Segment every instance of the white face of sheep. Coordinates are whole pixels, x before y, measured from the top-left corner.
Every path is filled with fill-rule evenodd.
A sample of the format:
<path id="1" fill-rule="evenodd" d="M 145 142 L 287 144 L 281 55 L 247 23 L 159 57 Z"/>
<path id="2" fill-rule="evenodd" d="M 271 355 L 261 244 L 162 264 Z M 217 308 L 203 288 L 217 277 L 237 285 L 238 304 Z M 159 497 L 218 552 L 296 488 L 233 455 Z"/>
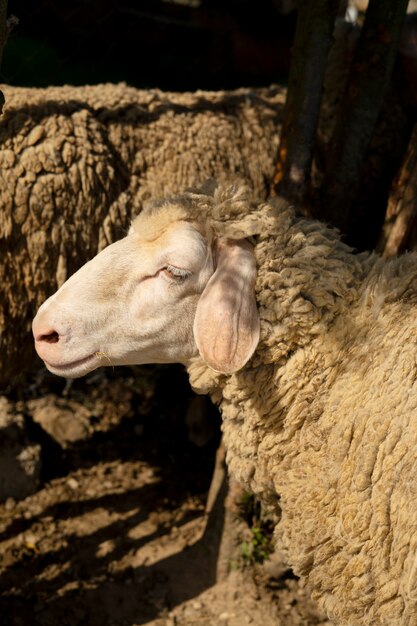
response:
<path id="1" fill-rule="evenodd" d="M 52 373 L 70 378 L 79 377 L 100 366 L 176 362 L 186 364 L 199 353 L 209 366 L 219 372 L 230 373 L 239 370 L 253 354 L 259 338 L 259 322 L 254 293 L 256 270 L 252 247 L 247 241 L 216 240 L 210 243 L 196 226 L 185 221 L 169 221 L 161 224 L 161 220 L 152 216 L 145 219 L 140 216 L 133 224 L 128 236 L 105 249 L 73 275 L 62 287 L 41 306 L 33 322 L 33 330 L 36 350 Z"/>

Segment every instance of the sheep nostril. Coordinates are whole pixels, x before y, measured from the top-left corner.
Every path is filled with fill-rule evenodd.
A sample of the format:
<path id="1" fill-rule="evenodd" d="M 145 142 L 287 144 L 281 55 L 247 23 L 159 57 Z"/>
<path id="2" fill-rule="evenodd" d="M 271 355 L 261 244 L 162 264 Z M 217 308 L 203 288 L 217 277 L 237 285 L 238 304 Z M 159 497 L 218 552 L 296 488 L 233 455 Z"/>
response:
<path id="1" fill-rule="evenodd" d="M 47 334 L 42 334 L 40 335 L 35 339 L 39 342 L 43 342 L 50 343 L 50 344 L 59 342 L 60 337 L 58 333 L 55 331 L 51 331 L 51 332 Z"/>

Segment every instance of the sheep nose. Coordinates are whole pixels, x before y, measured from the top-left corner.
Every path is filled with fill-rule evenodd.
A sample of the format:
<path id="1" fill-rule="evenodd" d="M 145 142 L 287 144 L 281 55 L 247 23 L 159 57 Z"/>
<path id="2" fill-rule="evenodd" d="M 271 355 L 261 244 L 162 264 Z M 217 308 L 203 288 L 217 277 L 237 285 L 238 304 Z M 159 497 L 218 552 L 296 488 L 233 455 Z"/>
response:
<path id="1" fill-rule="evenodd" d="M 66 342 L 67 336 L 62 326 L 51 321 L 50 317 L 47 311 L 43 310 L 35 316 L 32 326 L 33 334 L 35 342 L 35 348 L 40 358 L 46 362 L 55 362 L 60 360 L 61 352 Z"/>
<path id="2" fill-rule="evenodd" d="M 50 344 L 58 343 L 60 339 L 60 336 L 58 332 L 54 330 L 49 330 L 51 331 L 36 333 L 35 336 L 35 342 L 39 343 L 40 342 L 44 342 Z"/>
<path id="3" fill-rule="evenodd" d="M 58 354 L 67 337 L 64 326 L 60 323 L 51 320 L 50 314 L 44 309 L 38 312 L 33 321 L 32 326 L 33 335 L 35 342 L 35 347 L 38 354 L 44 360 Z"/>

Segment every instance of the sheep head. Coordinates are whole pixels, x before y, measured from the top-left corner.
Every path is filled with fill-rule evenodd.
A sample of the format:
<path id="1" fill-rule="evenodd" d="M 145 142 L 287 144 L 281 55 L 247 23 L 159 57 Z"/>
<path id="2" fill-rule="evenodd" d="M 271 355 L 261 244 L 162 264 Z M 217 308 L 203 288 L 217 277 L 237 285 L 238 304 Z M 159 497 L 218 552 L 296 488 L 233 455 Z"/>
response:
<path id="1" fill-rule="evenodd" d="M 254 292 L 256 268 L 252 244 L 238 236 L 235 240 L 227 235 L 233 223 L 233 211 L 245 204 L 244 195 L 234 188 L 229 188 L 229 193 L 217 189 L 217 193 L 191 192 L 150 205 L 134 220 L 127 236 L 101 252 L 65 282 L 62 287 L 41 306 L 33 322 L 33 330 L 36 350 L 51 372 L 70 378 L 79 377 L 102 365 L 115 365 L 180 362 L 185 364 L 199 354 L 212 369 L 224 373 L 231 373 L 243 367 L 255 350 L 259 337 L 259 321 Z M 219 234 L 220 212 L 223 206 L 225 233 Z"/>

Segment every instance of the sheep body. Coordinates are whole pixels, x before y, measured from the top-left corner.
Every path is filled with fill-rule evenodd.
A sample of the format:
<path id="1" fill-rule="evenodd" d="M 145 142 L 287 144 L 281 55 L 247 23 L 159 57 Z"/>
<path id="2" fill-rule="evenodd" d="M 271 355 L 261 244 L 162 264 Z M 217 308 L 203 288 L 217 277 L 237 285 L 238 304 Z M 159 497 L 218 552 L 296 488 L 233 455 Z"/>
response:
<path id="1" fill-rule="evenodd" d="M 166 360 L 185 362 L 192 386 L 199 392 L 208 393 L 221 406 L 228 465 L 233 476 L 268 506 L 281 509 L 282 516 L 276 530 L 277 539 L 288 554 L 288 561 L 307 584 L 314 598 L 336 623 L 348 625 L 415 625 L 417 612 L 416 509 L 417 426 L 412 418 L 417 409 L 416 373 L 417 301 L 416 252 L 388 262 L 371 253 L 356 255 L 339 238 L 337 232 L 320 223 L 296 218 L 293 208 L 280 198 L 261 204 L 251 203 L 245 187 L 221 187 L 188 192 L 144 209 L 127 237 L 99 254 L 43 305 L 33 323 L 38 352 L 57 373 L 72 371 L 78 376 L 102 364 L 95 351 L 104 337 L 109 362 L 151 362 L 153 341 Z M 257 268 L 255 291 L 259 314 L 260 338 L 253 354 L 231 374 L 219 373 L 208 366 L 195 342 L 198 307 L 221 276 L 222 261 L 216 266 L 211 255 L 226 242 L 240 246 L 242 237 L 253 241 Z M 175 264 L 173 246 L 185 250 L 174 238 L 180 233 L 197 246 L 195 256 L 187 246 L 187 267 L 200 259 L 188 280 L 167 284 L 162 276 L 167 262 Z M 227 284 L 219 301 L 218 319 L 234 301 L 233 284 L 240 285 L 238 272 Z M 61 334 L 58 341 L 47 341 L 53 323 Z M 123 286 L 111 273 L 125 271 Z M 139 305 L 140 325 L 133 314 Z M 157 333 L 153 328 L 154 317 L 158 317 Z M 240 312 L 246 303 L 238 300 Z M 213 326 L 219 327 L 213 311 Z"/>
<path id="2" fill-rule="evenodd" d="M 5 111 L 0 120 L 0 243 L 2 254 L 0 269 L 3 297 L 0 303 L 0 388 L 10 383 L 14 374 L 23 370 L 31 360 L 33 349 L 28 340 L 31 319 L 38 305 L 88 259 L 125 232 L 131 217 L 140 211 L 144 201 L 156 195 L 174 193 L 211 175 L 220 178 L 237 171 L 250 179 L 261 199 L 267 195 L 267 181 L 272 179 L 285 91 L 277 87 L 256 90 L 244 89 L 228 92 L 164 93 L 158 90 L 140 90 L 123 85 L 108 84 L 89 87 L 52 87 L 45 89 L 2 87 L 6 100 Z"/>
<path id="3" fill-rule="evenodd" d="M 416 624 L 417 607 L 417 572 L 415 556 L 417 539 L 416 497 L 417 431 L 413 418 L 417 410 L 416 359 L 417 254 L 412 253 L 387 263 L 374 255 L 355 255 L 339 239 L 336 233 L 318 222 L 297 220 L 291 208 L 281 202 L 280 210 L 271 215 L 267 204 L 261 228 L 248 219 L 246 235 L 257 233 L 256 254 L 258 269 L 256 292 L 261 321 L 261 339 L 251 362 L 229 378 L 215 373 L 198 358 L 188 369 L 193 387 L 208 393 L 221 405 L 228 466 L 235 478 L 272 507 L 279 506 L 283 514 L 276 531 L 278 540 L 287 550 L 289 563 L 307 583 L 315 599 L 337 624 L 366 625 Z M 242 237 L 242 219 L 232 225 L 228 216 L 223 233 Z"/>

